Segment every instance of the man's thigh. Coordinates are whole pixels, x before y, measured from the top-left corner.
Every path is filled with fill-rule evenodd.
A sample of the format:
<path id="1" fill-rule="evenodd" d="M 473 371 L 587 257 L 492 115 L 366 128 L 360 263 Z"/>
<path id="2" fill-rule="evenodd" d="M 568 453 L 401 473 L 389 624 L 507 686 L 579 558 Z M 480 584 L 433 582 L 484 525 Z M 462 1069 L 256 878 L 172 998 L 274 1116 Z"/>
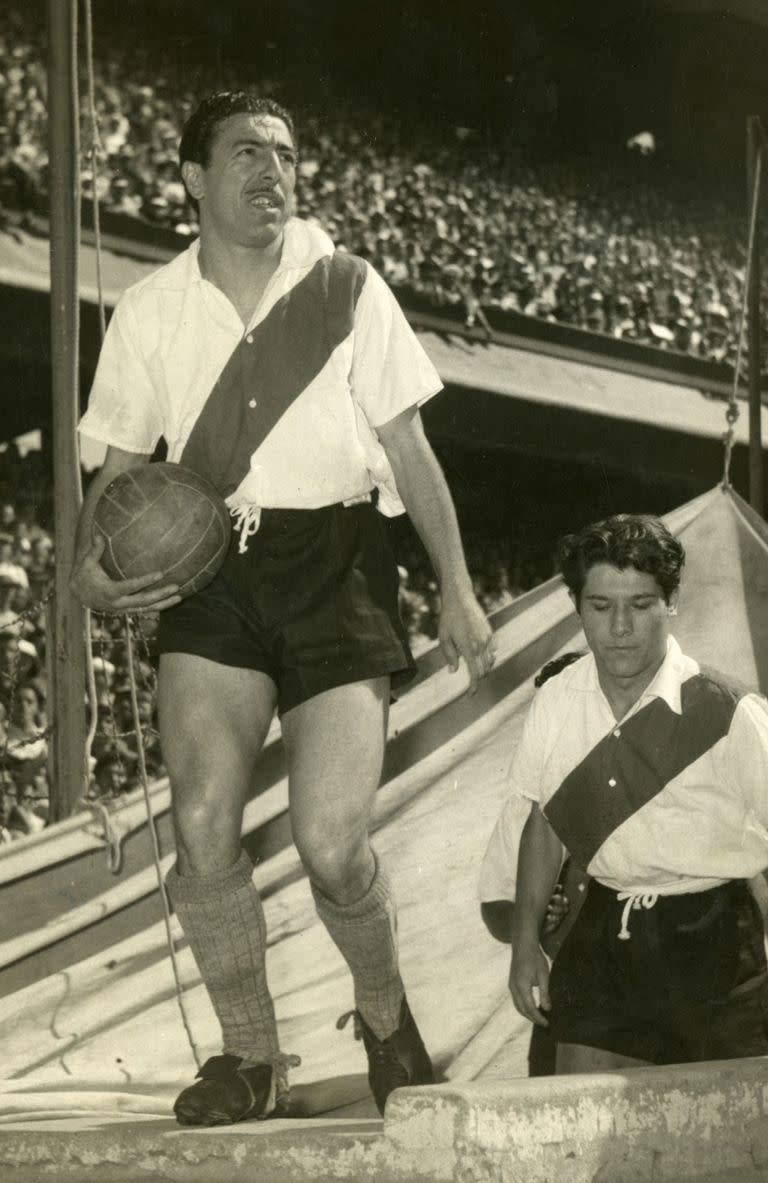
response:
<path id="1" fill-rule="evenodd" d="M 276 693 L 273 681 L 263 672 L 223 665 L 192 654 L 166 653 L 161 656 L 158 684 L 158 713 L 162 750 L 171 783 L 174 819 L 181 870 L 187 854 L 197 862 L 210 851 L 211 867 L 194 866 L 195 871 L 214 869 L 238 857 L 243 809 L 250 790 L 255 762 L 268 731 L 275 707 Z"/>
<path id="2" fill-rule="evenodd" d="M 367 834 L 373 799 L 380 782 L 386 739 L 389 697 L 389 677 L 383 677 L 343 685 L 314 696 L 285 714 L 282 723 L 288 758 L 291 817 L 294 836 L 300 851 L 328 844 L 330 838 L 340 844 L 354 844 Z"/>

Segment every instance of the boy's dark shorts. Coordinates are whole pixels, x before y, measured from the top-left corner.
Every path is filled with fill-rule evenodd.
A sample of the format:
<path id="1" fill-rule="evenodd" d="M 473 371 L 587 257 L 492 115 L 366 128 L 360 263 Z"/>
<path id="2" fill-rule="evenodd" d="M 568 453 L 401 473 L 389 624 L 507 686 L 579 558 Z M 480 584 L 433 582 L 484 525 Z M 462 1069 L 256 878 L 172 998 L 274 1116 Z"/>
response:
<path id="1" fill-rule="evenodd" d="M 653 906 L 632 908 L 625 919 L 630 938 L 618 939 L 627 900 L 592 880 L 581 912 L 556 957 L 550 977 L 550 1031 L 557 1041 L 587 1046 L 657 1064 L 677 1063 L 768 1055 L 768 977 L 761 915 L 745 881 L 734 881 L 704 892 L 659 897 Z"/>
<path id="2" fill-rule="evenodd" d="M 338 504 L 314 510 L 263 510 L 258 531 L 248 539 L 246 553 L 239 553 L 240 535 L 235 530 L 223 566 L 209 585 L 161 614 L 157 642 L 157 651 L 191 653 L 225 665 L 262 671 L 271 677 L 278 689 L 278 710 L 281 715 L 317 694 L 347 683 L 390 675 L 395 686 L 411 679 L 416 669 L 398 611 L 398 571 L 381 516 L 370 501 L 346 506 Z"/>

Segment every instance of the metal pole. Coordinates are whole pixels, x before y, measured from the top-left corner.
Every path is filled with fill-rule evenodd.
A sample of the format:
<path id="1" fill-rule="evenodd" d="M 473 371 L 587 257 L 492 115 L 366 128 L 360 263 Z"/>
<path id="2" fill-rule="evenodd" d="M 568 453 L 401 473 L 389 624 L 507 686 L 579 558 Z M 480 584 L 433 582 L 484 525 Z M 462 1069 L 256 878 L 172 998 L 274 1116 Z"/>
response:
<path id="1" fill-rule="evenodd" d="M 755 222 L 754 247 L 750 271 L 747 298 L 748 384 L 749 408 L 749 488 L 750 504 L 760 515 L 764 516 L 763 463 L 761 428 L 762 401 L 761 395 L 760 252 L 760 217 L 759 212 L 761 169 L 762 136 L 759 116 L 749 116 L 747 123 L 747 173 L 748 217 L 751 213 L 754 201 L 758 211 Z"/>
<path id="2" fill-rule="evenodd" d="M 49 60 L 48 67 L 49 165 L 54 522 L 56 556 L 51 699 L 54 707 L 52 745 L 54 779 L 51 788 L 51 818 L 56 821 L 73 813 L 86 788 L 84 610 L 67 586 L 74 556 L 75 533 L 82 497 L 76 427 L 79 411 L 79 317 L 78 270 L 80 209 L 79 176 L 79 108 L 77 84 L 77 0 L 48 0 Z"/>

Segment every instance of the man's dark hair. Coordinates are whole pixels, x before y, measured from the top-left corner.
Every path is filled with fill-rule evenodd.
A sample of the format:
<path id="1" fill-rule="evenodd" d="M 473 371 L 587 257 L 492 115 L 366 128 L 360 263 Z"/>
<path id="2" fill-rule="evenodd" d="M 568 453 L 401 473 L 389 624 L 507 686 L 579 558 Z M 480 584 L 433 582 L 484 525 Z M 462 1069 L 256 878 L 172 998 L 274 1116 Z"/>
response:
<path id="1" fill-rule="evenodd" d="M 183 128 L 179 149 L 180 166 L 187 160 L 207 167 L 210 162 L 212 144 L 219 125 L 231 116 L 239 114 L 268 115 L 281 119 L 289 130 L 295 147 L 297 147 L 296 133 L 292 116 L 281 104 L 250 90 L 214 92 L 203 98 L 196 109 L 188 118 Z"/>
<path id="2" fill-rule="evenodd" d="M 580 609 L 580 597 L 590 568 L 602 562 L 621 570 L 632 568 L 655 577 L 667 602 L 679 586 L 685 555 L 684 549 L 659 518 L 649 515 L 620 514 L 590 525 L 577 533 L 562 538 L 559 548 L 559 562 L 563 579 Z"/>

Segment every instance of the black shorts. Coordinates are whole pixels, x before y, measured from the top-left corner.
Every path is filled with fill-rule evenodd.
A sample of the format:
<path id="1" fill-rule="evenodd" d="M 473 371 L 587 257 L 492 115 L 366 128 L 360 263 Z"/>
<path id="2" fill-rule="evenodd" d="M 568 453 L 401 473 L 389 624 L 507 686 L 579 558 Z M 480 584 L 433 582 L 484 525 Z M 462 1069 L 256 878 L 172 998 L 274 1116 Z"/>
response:
<path id="1" fill-rule="evenodd" d="M 278 690 L 278 711 L 282 714 L 319 693 L 349 683 L 391 674 L 394 686 L 410 679 L 416 671 L 398 609 L 398 572 L 381 516 L 370 501 L 345 507 L 338 504 L 314 510 L 263 510 L 258 531 L 248 539 L 246 553 L 239 553 L 240 535 L 235 530 L 223 566 L 209 585 L 161 614 L 157 640 L 157 651 L 191 653 L 225 665 L 262 671 L 271 677 Z"/>
<path id="2" fill-rule="evenodd" d="M 704 892 L 660 897 L 650 907 L 652 896 L 628 909 L 628 901 L 592 880 L 579 916 L 555 958 L 550 981 L 550 1030 L 556 1041 L 588 1046 L 658 1064 L 768 1055 L 768 976 L 761 914 L 745 882 L 735 881 Z"/>

